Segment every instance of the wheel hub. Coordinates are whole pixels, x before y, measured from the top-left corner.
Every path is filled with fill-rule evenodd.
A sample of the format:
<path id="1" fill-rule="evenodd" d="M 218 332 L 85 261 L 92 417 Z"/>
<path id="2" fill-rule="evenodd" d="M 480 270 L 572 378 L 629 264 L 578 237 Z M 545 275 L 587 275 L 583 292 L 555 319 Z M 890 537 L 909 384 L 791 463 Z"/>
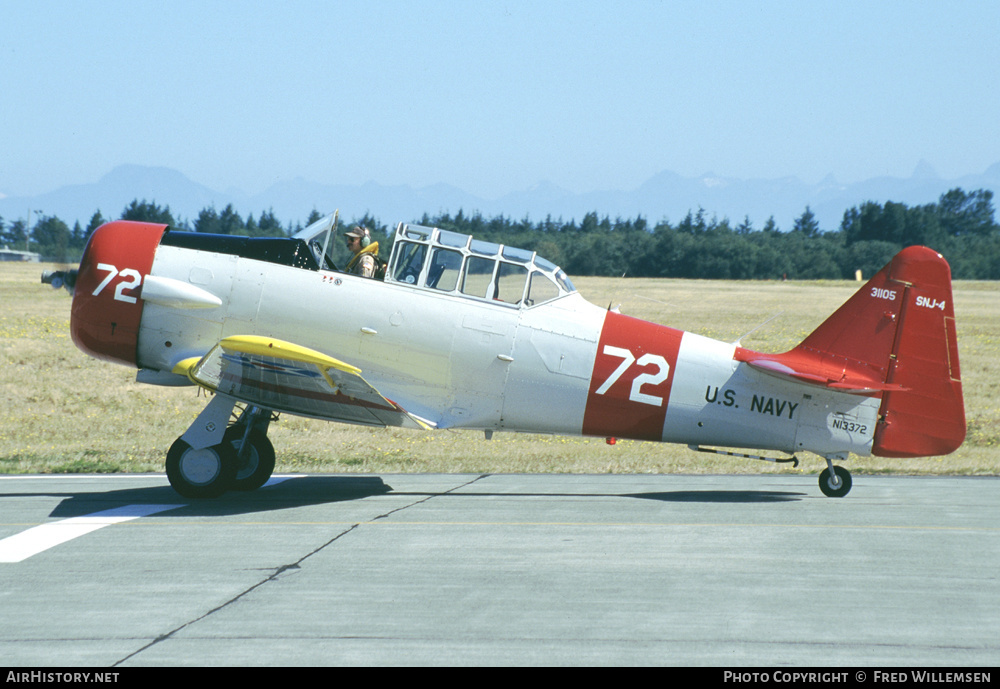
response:
<path id="1" fill-rule="evenodd" d="M 209 448 L 199 450 L 191 450 L 185 453 L 180 462 L 180 470 L 186 480 L 195 485 L 203 485 L 211 483 L 219 474 L 221 469 L 221 462 L 219 456 Z"/>

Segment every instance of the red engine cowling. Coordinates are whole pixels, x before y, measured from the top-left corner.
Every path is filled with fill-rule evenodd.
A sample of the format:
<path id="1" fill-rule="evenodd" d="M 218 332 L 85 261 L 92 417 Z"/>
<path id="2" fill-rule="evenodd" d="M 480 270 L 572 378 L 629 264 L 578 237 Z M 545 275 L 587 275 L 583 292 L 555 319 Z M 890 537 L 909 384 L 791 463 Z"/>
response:
<path id="1" fill-rule="evenodd" d="M 156 249 L 167 225 L 128 221 L 115 221 L 102 226 L 93 233 L 84 252 L 76 281 L 71 316 L 71 332 L 74 343 L 84 352 L 99 359 L 136 366 L 138 333 L 143 307 L 141 292 L 143 281 L 150 272 Z"/>

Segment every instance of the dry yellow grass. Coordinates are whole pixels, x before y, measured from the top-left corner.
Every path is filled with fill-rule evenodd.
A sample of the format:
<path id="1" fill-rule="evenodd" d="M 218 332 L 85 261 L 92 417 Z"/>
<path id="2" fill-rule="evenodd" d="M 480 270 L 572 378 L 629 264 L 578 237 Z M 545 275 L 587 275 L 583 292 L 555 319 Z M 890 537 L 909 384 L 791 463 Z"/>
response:
<path id="1" fill-rule="evenodd" d="M 94 360 L 75 349 L 68 332 L 70 298 L 39 283 L 39 264 L 0 264 L 0 473 L 162 471 L 164 454 L 173 440 L 182 433 L 207 402 L 194 388 L 170 389 L 137 384 L 131 369 Z M 696 453 L 681 446 L 625 441 L 610 447 L 601 439 L 499 433 L 489 442 L 478 432 L 418 432 L 359 428 L 285 416 L 270 431 L 278 456 L 278 471 L 343 472 L 454 472 L 495 473 L 550 472 L 597 473 L 725 473 L 798 472 L 814 473 L 825 465 L 818 457 L 803 454 L 800 468 Z M 781 315 L 743 340 L 743 345 L 766 352 L 790 349 L 859 287 L 851 282 L 749 282 L 579 278 L 576 285 L 588 299 L 602 306 L 618 302 L 625 313 L 728 341 L 739 338 L 775 314 Z M 955 300 L 969 431 L 966 444 L 951 456 L 909 460 L 853 457 L 849 465 L 857 473 L 1000 474 L 1000 283 L 962 282 L 955 284 Z"/>

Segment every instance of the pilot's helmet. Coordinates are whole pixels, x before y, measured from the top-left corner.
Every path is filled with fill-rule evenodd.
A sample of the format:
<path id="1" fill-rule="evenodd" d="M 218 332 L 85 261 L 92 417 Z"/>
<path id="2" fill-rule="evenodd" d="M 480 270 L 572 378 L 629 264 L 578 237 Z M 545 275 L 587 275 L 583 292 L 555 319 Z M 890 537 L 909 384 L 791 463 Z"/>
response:
<path id="1" fill-rule="evenodd" d="M 371 239 L 369 230 L 365 227 L 361 226 L 355 226 L 353 229 L 345 233 L 345 237 L 352 237 L 360 239 L 362 248 L 365 248 L 370 245 Z"/>

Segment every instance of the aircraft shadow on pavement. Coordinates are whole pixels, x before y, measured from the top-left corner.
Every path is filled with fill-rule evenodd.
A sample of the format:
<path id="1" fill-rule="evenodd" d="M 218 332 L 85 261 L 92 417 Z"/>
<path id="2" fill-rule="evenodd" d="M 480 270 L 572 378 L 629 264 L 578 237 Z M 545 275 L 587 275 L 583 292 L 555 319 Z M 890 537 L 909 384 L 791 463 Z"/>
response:
<path id="1" fill-rule="evenodd" d="M 219 498 L 198 500 L 184 498 L 168 486 L 161 486 L 97 492 L 66 494 L 66 498 L 50 513 L 52 517 L 67 518 L 87 515 L 125 505 L 179 505 L 179 507 L 158 513 L 159 517 L 227 516 L 271 511 L 283 509 L 361 499 L 391 492 L 392 488 L 379 477 L 333 476 L 304 476 L 289 479 L 275 485 L 249 492 L 230 491 Z"/>
<path id="2" fill-rule="evenodd" d="M 178 507 L 158 513 L 160 517 L 229 516 L 356 500 L 391 493 L 398 496 L 417 495 L 432 497 L 549 497 L 555 499 L 566 497 L 618 497 L 680 503 L 768 503 L 797 501 L 808 495 L 800 492 L 758 490 L 702 490 L 637 493 L 508 493 L 458 491 L 422 492 L 395 491 L 379 477 L 337 476 L 296 476 L 272 486 L 249 492 L 232 491 L 219 498 L 204 500 L 192 500 L 181 497 L 169 486 L 135 488 L 102 492 L 58 493 L 37 493 L 41 495 L 66 497 L 53 510 L 50 516 L 54 518 L 72 518 L 129 505 L 178 505 Z"/>
<path id="3" fill-rule="evenodd" d="M 719 503 L 766 503 L 798 501 L 809 494 L 799 492 L 736 490 L 731 491 L 721 490 L 705 490 L 703 491 L 683 491 L 648 493 L 633 494 L 626 496 L 637 498 L 668 502 Z"/>
<path id="4" fill-rule="evenodd" d="M 633 498 L 669 502 L 714 503 L 766 503 L 796 501 L 800 500 L 808 494 L 798 492 L 752 491 L 743 490 L 735 491 L 705 490 L 707 491 L 687 491 L 643 493 L 569 493 L 547 492 L 543 493 L 523 492 L 475 492 L 467 491 L 434 493 L 424 492 L 398 492 L 394 495 L 412 495 L 417 496 L 471 498 L 478 497 L 549 497 L 554 498 L 609 497 Z"/>

